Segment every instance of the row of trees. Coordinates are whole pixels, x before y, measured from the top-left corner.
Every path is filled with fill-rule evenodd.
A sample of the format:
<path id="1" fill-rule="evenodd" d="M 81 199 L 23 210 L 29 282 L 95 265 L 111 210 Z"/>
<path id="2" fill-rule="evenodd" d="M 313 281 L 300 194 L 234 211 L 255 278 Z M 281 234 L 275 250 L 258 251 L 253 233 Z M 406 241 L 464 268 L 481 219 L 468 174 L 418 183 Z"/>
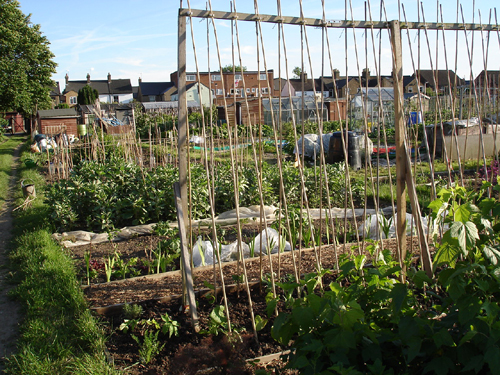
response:
<path id="1" fill-rule="evenodd" d="M 42 109 L 51 107 L 50 90 L 56 83 L 50 78 L 56 70 L 56 64 L 53 60 L 54 56 L 49 48 L 50 43 L 40 30 L 40 25 L 33 24 L 30 20 L 30 15 L 26 16 L 20 9 L 20 3 L 15 0 L 1 0 L 0 5 L 0 111 L 16 110 L 26 113 L 33 113 L 36 108 Z"/>

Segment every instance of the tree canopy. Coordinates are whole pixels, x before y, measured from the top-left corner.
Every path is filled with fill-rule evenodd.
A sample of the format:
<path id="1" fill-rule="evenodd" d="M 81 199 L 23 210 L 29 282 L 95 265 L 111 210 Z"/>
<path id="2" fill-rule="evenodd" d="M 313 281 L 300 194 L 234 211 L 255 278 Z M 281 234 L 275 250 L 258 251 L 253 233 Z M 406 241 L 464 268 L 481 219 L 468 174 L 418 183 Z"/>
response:
<path id="1" fill-rule="evenodd" d="M 222 68 L 222 72 L 227 73 L 232 73 L 233 71 L 233 66 L 234 65 L 230 64 L 228 65 L 227 65 Z M 235 66 L 234 69 L 237 73 L 238 72 L 244 71 L 243 72 L 247 71 L 247 67 L 245 66 Z"/>
<path id="2" fill-rule="evenodd" d="M 88 105 L 96 103 L 95 102 L 99 97 L 98 91 L 90 86 L 91 85 L 85 85 L 85 86 L 81 88 L 78 92 L 77 100 L 78 104 L 84 105 Z"/>
<path id="3" fill-rule="evenodd" d="M 49 40 L 40 32 L 40 25 L 32 24 L 30 20 L 30 15 L 26 16 L 20 9 L 20 3 L 15 0 L 0 0 L 0 110 L 17 110 L 27 113 L 31 113 L 37 105 L 39 109 L 51 108 L 50 90 L 56 84 L 51 78 L 57 65 L 53 60 L 54 56 L 49 48 Z"/>
<path id="4" fill-rule="evenodd" d="M 293 72 L 294 76 L 294 78 L 301 78 L 302 70 L 301 68 L 297 66 L 297 67 L 294 68 L 292 72 Z"/>

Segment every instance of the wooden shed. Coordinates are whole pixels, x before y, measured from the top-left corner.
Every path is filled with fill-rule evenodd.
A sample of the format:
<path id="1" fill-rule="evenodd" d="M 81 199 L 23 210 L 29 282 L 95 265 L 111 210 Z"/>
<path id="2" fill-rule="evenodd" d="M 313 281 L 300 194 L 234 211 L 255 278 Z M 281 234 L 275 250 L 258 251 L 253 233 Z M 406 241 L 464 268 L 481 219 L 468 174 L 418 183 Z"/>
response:
<path id="1" fill-rule="evenodd" d="M 4 118 L 8 121 L 8 125 L 6 130 L 12 133 L 12 134 L 17 133 L 23 133 L 26 131 L 25 126 L 24 118 L 22 114 L 18 112 L 5 112 L 4 114 Z"/>
<path id="2" fill-rule="evenodd" d="M 37 129 L 40 134 L 54 135 L 62 133 L 66 133 L 68 135 L 72 135 L 77 136 L 77 125 L 79 116 L 74 108 L 70 108 L 68 109 L 64 109 L 42 110 L 38 111 L 37 115 L 38 129 Z"/>

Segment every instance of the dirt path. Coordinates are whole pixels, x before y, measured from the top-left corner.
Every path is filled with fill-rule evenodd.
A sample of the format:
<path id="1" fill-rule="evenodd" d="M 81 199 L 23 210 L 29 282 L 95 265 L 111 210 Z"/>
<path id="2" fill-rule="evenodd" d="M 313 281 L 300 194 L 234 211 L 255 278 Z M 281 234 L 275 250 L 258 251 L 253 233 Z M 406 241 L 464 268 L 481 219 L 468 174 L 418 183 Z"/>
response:
<path id="1" fill-rule="evenodd" d="M 15 150 L 12 164 L 13 172 L 10 178 L 9 188 L 6 201 L 0 209 L 0 323 L 0 372 L 4 371 L 4 359 L 12 354 L 15 350 L 15 345 L 18 331 L 19 311 L 19 304 L 8 297 L 8 292 L 14 287 L 8 281 L 9 270 L 6 265 L 8 261 L 8 246 L 12 236 L 12 211 L 14 207 L 14 194 L 16 181 L 16 174 L 19 163 L 20 145 Z"/>

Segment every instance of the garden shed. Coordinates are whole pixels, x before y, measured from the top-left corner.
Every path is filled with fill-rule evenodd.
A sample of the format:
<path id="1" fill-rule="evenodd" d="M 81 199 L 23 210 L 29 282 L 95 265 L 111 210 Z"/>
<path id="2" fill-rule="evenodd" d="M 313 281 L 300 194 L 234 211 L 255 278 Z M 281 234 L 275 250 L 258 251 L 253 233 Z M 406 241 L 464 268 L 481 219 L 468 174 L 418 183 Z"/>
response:
<path id="1" fill-rule="evenodd" d="M 65 133 L 68 135 L 77 135 L 77 127 L 79 116 L 74 108 L 67 109 L 39 110 L 37 114 L 38 130 L 39 133 L 44 134 L 53 135 L 61 133 Z"/>
<path id="2" fill-rule="evenodd" d="M 6 130 L 13 133 L 24 133 L 25 131 L 25 127 L 24 118 L 22 114 L 18 112 L 5 112 L 4 115 L 5 119 L 8 121 L 8 125 Z"/>

